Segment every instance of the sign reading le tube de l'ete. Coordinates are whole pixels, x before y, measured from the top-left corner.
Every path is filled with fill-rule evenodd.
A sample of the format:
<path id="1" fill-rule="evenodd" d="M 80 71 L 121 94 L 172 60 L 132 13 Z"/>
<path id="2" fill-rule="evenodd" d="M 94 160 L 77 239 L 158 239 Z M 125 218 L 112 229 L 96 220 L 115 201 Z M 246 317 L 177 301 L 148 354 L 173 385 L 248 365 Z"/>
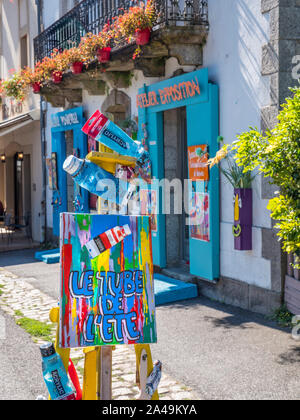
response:
<path id="1" fill-rule="evenodd" d="M 70 348 L 124 344 L 156 343 L 157 339 L 156 328 L 154 289 L 153 267 L 151 243 L 151 226 L 150 218 L 145 216 L 138 217 L 110 215 L 98 215 L 61 213 L 61 280 L 60 303 L 60 347 L 65 348 Z"/>

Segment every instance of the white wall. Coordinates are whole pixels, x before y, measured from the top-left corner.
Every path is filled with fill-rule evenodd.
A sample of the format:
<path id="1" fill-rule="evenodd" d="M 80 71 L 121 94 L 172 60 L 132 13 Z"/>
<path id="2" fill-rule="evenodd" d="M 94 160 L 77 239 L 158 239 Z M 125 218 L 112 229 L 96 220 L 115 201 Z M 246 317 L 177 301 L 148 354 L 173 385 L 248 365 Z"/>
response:
<path id="1" fill-rule="evenodd" d="M 269 26 L 268 15 L 261 15 L 261 0 L 209 0 L 209 14 L 210 30 L 207 44 L 204 49 L 204 66 L 208 67 L 210 80 L 218 84 L 220 89 L 220 133 L 224 138 L 226 143 L 230 143 L 236 139 L 236 135 L 247 130 L 250 126 L 261 128 L 260 109 L 270 103 L 270 78 L 261 76 L 261 57 L 262 45 L 267 43 L 269 35 Z M 261 257 L 261 227 L 271 227 L 269 212 L 266 208 L 268 200 L 261 200 L 261 186 L 260 177 L 256 178 L 254 185 L 254 208 L 253 251 L 242 252 L 233 250 L 234 240 L 231 231 L 233 220 L 233 189 L 222 175 L 221 182 L 221 269 L 222 275 L 266 288 L 271 288 L 270 262 Z"/>
<path id="2" fill-rule="evenodd" d="M 8 201 L 12 202 L 13 188 L 12 178 L 13 172 L 13 168 L 11 165 L 13 155 L 17 152 L 23 151 L 26 154 L 30 154 L 31 160 L 31 205 L 33 232 L 33 237 L 35 241 L 42 241 L 41 221 L 42 174 L 41 161 L 40 134 L 40 128 L 39 121 L 32 121 L 20 128 L 16 125 L 11 127 L 6 133 L 0 137 L 0 153 L 5 153 L 10 160 L 10 164 L 6 165 L 6 175 L 0 178 L 1 189 L 5 189 Z M 34 64 L 33 38 L 38 34 L 37 25 L 37 13 L 35 0 L 21 0 L 20 5 L 21 8 L 19 12 L 19 2 L 17 0 L 11 1 L 4 0 L 1 3 L 2 28 L 1 26 L 2 49 L 1 66 L 1 74 L 4 79 L 8 78 L 14 71 L 18 71 L 20 67 L 20 37 L 27 34 L 28 38 L 28 60 L 30 65 Z M 30 111 L 36 110 L 37 115 L 39 115 L 39 96 L 30 94 L 23 104 L 21 113 L 24 114 Z M 10 106 L 11 101 L 8 97 L 5 101 Z M 16 112 L 11 118 L 18 117 Z"/>

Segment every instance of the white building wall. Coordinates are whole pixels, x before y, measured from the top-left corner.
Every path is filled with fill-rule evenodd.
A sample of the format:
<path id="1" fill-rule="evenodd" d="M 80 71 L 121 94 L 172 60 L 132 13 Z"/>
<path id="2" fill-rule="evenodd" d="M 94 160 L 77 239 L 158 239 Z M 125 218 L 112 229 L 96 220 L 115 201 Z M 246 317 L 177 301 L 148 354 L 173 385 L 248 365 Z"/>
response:
<path id="1" fill-rule="evenodd" d="M 33 239 L 38 242 L 43 240 L 41 219 L 42 181 L 41 154 L 40 139 L 39 110 L 39 95 L 29 94 L 28 98 L 23 103 L 21 112 L 10 115 L 9 119 L 15 118 L 20 114 L 25 114 L 31 111 L 33 118 L 37 121 L 27 122 L 23 127 L 14 126 L 10 127 L 5 133 L 1 132 L 0 141 L 0 153 L 5 153 L 9 159 L 5 169 L 7 176 L 0 178 L 3 200 L 5 203 L 5 195 L 8 202 L 13 203 L 13 190 L 12 177 L 13 171 L 12 162 L 12 158 L 14 154 L 21 151 L 25 154 L 30 154 L 31 170 L 31 207 Z M 1 30 L 1 45 L 2 49 L 1 62 L 1 77 L 4 79 L 10 78 L 11 74 L 20 69 L 21 61 L 20 38 L 27 34 L 28 40 L 28 64 L 33 66 L 34 60 L 33 39 L 38 34 L 37 23 L 37 13 L 35 0 L 10 1 L 4 0 L 1 3 L 1 17 L 2 21 Z M 14 101 L 6 97 L 5 102 L 10 106 Z M 13 212 L 14 208 L 9 208 L 8 211 Z"/>

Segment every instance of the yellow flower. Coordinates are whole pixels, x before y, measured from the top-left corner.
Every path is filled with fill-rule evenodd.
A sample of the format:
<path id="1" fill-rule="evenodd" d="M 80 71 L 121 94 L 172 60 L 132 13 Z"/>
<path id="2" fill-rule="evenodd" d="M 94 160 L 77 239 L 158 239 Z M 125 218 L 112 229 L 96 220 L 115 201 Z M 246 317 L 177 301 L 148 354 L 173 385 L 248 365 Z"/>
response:
<path id="1" fill-rule="evenodd" d="M 215 157 L 208 160 L 207 165 L 211 166 L 210 167 L 210 169 L 214 166 L 220 163 L 220 161 L 224 159 L 228 154 L 228 145 L 224 145 L 223 148 L 218 151 Z"/>

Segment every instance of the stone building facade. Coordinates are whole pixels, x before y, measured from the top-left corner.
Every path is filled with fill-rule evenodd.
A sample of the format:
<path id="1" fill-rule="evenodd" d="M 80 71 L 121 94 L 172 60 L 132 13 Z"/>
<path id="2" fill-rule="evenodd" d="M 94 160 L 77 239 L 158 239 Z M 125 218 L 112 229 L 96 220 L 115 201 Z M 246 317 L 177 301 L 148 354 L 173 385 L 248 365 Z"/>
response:
<path id="1" fill-rule="evenodd" d="M 186 150 L 189 145 L 205 143 L 205 139 L 211 136 L 211 150 L 216 147 L 218 134 L 222 135 L 227 143 L 231 143 L 237 134 L 247 130 L 249 126 L 256 126 L 262 130 L 274 127 L 281 104 L 289 94 L 289 87 L 299 83 L 293 77 L 294 57 L 299 54 L 300 36 L 299 32 L 300 10 L 299 0 L 209 0 L 205 2 L 194 2 L 195 11 L 200 6 L 208 9 L 208 21 L 202 15 L 203 23 L 177 22 L 153 32 L 151 43 L 145 47 L 141 59 L 135 62 L 131 60 L 132 49 L 115 50 L 105 73 L 96 72 L 97 66 L 77 77 L 67 73 L 60 87 L 51 85 L 41 91 L 48 103 L 46 130 L 48 159 L 53 149 L 53 116 L 63 113 L 78 113 L 86 120 L 97 108 L 119 123 L 129 118 L 140 123 L 139 138 L 143 137 L 141 121 L 147 121 L 149 134 L 149 148 L 157 178 L 185 178 L 187 169 Z M 253 249 L 249 251 L 234 250 L 232 188 L 221 174 L 218 195 L 216 187 L 211 193 L 215 200 L 211 208 L 211 225 L 215 233 L 211 248 L 192 240 L 180 214 L 158 219 L 158 231 L 153 233 L 153 238 L 158 254 L 155 264 L 166 275 L 198 283 L 200 294 L 261 313 L 268 313 L 280 306 L 283 296 L 284 279 L 286 272 L 286 258 L 282 253 L 267 208 L 268 199 L 272 197 L 275 187 L 258 175 L 253 184 L 253 224 L 252 229 Z M 168 108 L 161 107 L 158 114 L 150 106 L 147 112 L 137 103 L 137 95 L 182 81 L 191 80 L 197 76 L 208 90 L 219 92 L 219 108 L 205 118 L 201 114 L 202 90 L 199 100 L 183 101 Z M 63 23 L 65 7 L 78 6 L 74 3 L 67 6 L 58 0 L 52 0 L 51 5 L 43 1 L 44 40 L 53 25 Z M 48 187 L 47 216 L 49 233 L 54 228 L 53 213 L 61 211 L 51 205 L 53 193 Z M 211 262 L 212 271 L 208 276 L 201 262 L 207 253 Z M 199 107 L 199 122 L 192 122 L 193 107 Z M 70 187 L 67 192 L 70 211 L 74 191 Z M 86 198 L 86 210 L 93 210 L 90 199 Z M 61 139 L 70 138 L 61 131 Z M 179 2 L 180 7 L 184 10 L 185 2 Z M 212 179 L 216 181 L 218 176 L 213 172 Z M 72 127 L 67 127 L 65 132 L 72 131 Z M 170 1 L 169 7 L 174 7 L 174 2 Z"/>

